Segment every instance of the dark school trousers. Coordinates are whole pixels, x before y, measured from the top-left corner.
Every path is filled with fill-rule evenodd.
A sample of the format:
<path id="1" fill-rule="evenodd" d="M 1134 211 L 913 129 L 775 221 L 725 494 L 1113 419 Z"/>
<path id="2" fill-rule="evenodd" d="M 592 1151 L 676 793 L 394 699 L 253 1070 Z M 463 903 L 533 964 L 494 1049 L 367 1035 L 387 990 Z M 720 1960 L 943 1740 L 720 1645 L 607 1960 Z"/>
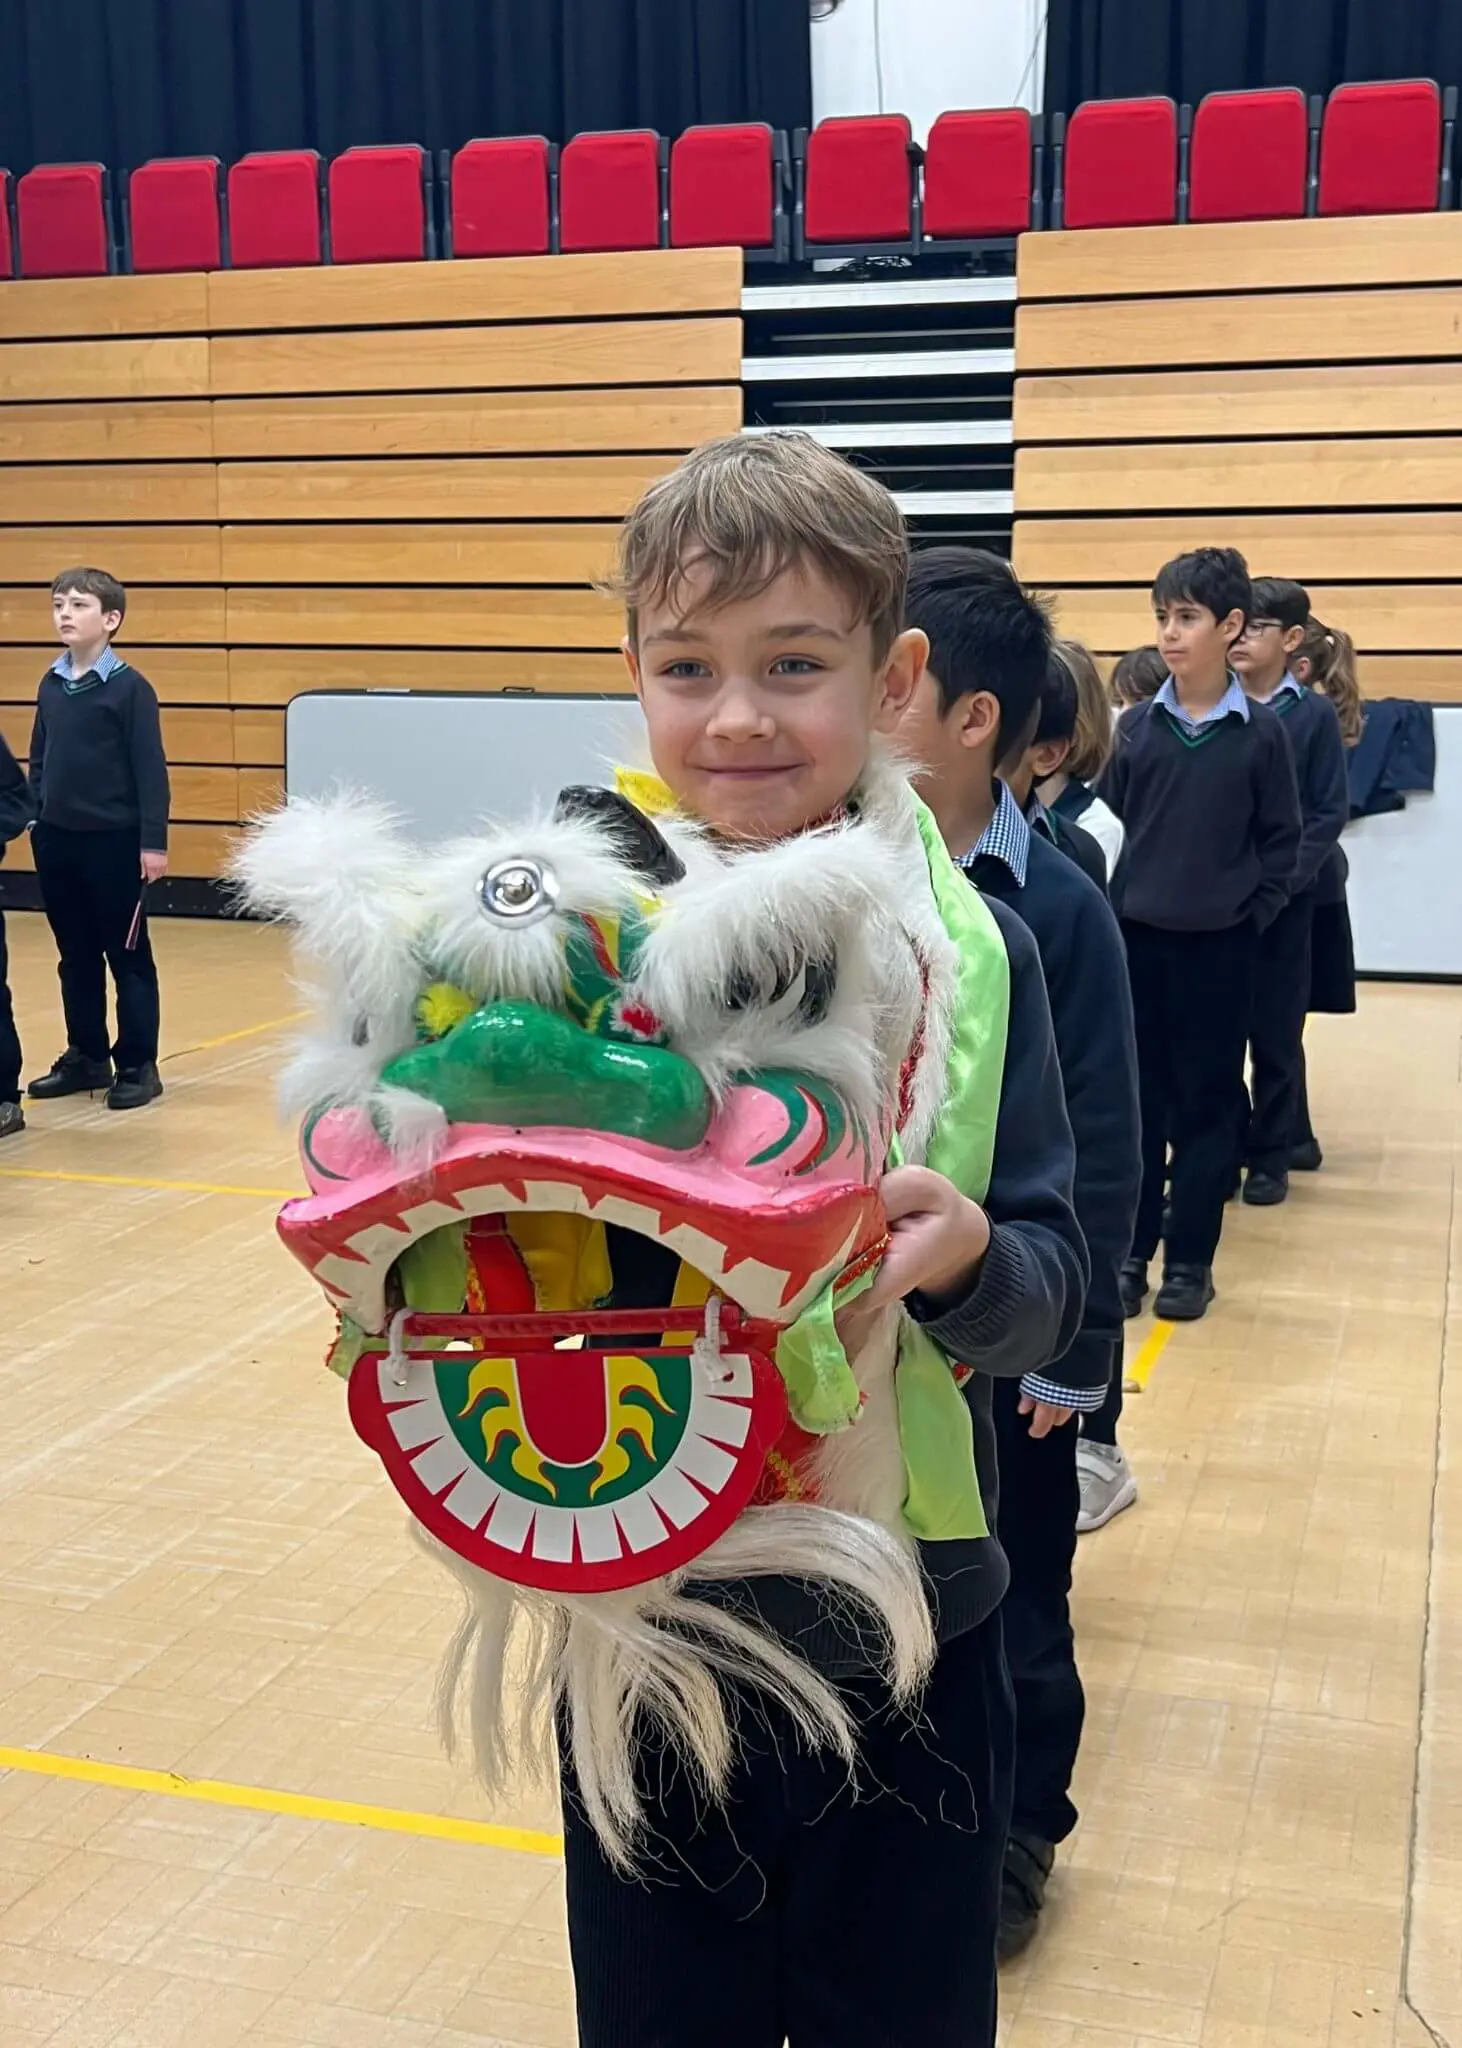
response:
<path id="1" fill-rule="evenodd" d="M 1124 1400 L 1124 1359 L 1123 1344 L 1119 1341 L 1114 1347 L 1107 1389 L 1102 1404 L 1097 1410 L 1086 1413 L 1081 1419 L 1081 1435 L 1099 1444 L 1115 1449 Z"/>
<path id="2" fill-rule="evenodd" d="M 33 829 L 32 846 L 46 914 L 58 947 L 60 981 L 69 1046 L 92 1060 L 105 1061 L 110 1053 L 119 1069 L 132 1069 L 157 1060 L 159 1026 L 158 978 L 144 916 L 133 949 L 126 944 L 142 893 L 139 834 L 134 830 L 82 832 L 40 823 Z M 117 1032 L 114 1048 L 108 1044 L 106 970 L 109 965 L 116 986 Z"/>
<path id="3" fill-rule="evenodd" d="M 8 982 L 8 952 L 4 913 L 0 910 L 0 1105 L 19 1102 L 22 1065 L 22 1049 L 14 1017 L 13 1003 Z"/>
<path id="4" fill-rule="evenodd" d="M 993 1401 L 1000 1479 L 998 1534 L 1010 1566 L 1010 1584 L 1000 1610 L 1016 1717 L 1016 1745 L 1011 1827 L 1055 1844 L 1068 1837 L 1079 1817 L 1069 1795 L 1085 1717 L 1085 1700 L 1076 1660 L 1070 1606 L 1079 1495 L 1076 1455 L 1079 1432 L 1075 1419 L 1038 1440 L 1030 1435 L 1030 1417 L 1019 1415 L 1020 1382 L 1003 1378 L 994 1382 Z"/>
<path id="5" fill-rule="evenodd" d="M 1123 919 L 1135 1021 L 1142 1133 L 1142 1181 L 1132 1256 L 1150 1260 L 1161 1237 L 1167 1147 L 1171 1146 L 1171 1192 L 1165 1263 L 1209 1266 L 1213 1260 L 1238 1157 L 1239 1113 L 1259 939 L 1251 920 L 1220 931 L 1171 931 Z"/>
<path id="6" fill-rule="evenodd" d="M 942 1646 L 923 1698 L 911 1712 L 894 1707 L 872 1678 L 842 1686 L 861 1728 L 860 1759 L 853 1775 L 826 1751 L 808 1752 L 782 1711 L 746 1693 L 739 1696 L 739 1751 L 725 1806 L 712 1806 L 661 1742 L 647 1733 L 636 1771 L 654 1831 L 642 1846 L 637 1874 L 625 1878 L 610 1865 L 582 1812 L 568 1765 L 563 1773 L 568 1919 L 581 2048 L 784 2048 L 993 2048 L 996 2022 L 995 1944 L 1009 1808 L 1013 1718 L 998 1615 Z"/>
<path id="7" fill-rule="evenodd" d="M 1310 997 L 1314 895 L 1309 889 L 1292 899 L 1259 938 L 1250 1034 L 1251 1085 L 1245 1156 L 1248 1168 L 1276 1175 L 1286 1172 L 1300 1122 L 1306 1121 L 1302 1035 Z"/>

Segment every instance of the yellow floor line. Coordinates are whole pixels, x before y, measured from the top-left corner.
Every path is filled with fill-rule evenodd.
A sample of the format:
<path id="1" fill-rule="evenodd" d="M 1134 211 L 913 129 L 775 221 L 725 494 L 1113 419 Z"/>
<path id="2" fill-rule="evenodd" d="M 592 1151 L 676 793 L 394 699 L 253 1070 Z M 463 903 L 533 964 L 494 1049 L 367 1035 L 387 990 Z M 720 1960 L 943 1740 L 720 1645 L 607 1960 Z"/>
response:
<path id="1" fill-rule="evenodd" d="M 1170 1321 L 1156 1319 L 1130 1367 L 1124 1369 L 1124 1388 L 1136 1391 L 1145 1390 L 1151 1375 L 1175 1331 L 1177 1325 Z"/>
<path id="2" fill-rule="evenodd" d="M 290 1793 L 23 1749 L 0 1747 L 0 1771 L 18 1771 L 135 1792 L 174 1797 L 201 1803 L 409 1835 L 483 1845 L 532 1855 L 556 1857 L 562 1854 L 562 1838 L 546 1832 L 432 1814 Z"/>
<path id="3" fill-rule="evenodd" d="M 196 1044 L 165 1055 L 161 1063 L 224 1047 L 254 1037 L 281 1030 L 301 1020 L 309 1013 L 301 1011 L 238 1030 L 207 1039 Z"/>
<path id="4" fill-rule="evenodd" d="M 171 1191 L 274 1200 L 298 1198 L 302 1191 L 296 1188 L 246 1186 L 179 1179 L 169 1179 L 56 1170 L 0 1168 L 0 1178 L 20 1179 L 165 1191 Z"/>

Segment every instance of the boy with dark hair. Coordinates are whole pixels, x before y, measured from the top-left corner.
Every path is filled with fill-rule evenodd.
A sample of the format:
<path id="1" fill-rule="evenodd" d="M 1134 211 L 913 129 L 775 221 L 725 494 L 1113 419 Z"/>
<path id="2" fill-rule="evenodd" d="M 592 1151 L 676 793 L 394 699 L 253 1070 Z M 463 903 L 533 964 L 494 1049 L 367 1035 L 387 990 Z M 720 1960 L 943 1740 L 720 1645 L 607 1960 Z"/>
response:
<path id="1" fill-rule="evenodd" d="M 0 908 L 0 1139 L 19 1134 L 26 1128 L 20 1097 L 22 1054 L 8 981 L 8 954 L 4 914 Z M 10 841 L 20 836 L 32 820 L 33 813 L 26 780 L 3 735 L 0 735 L 0 856 Z"/>
<path id="2" fill-rule="evenodd" d="M 1253 583 L 1253 611 L 1233 654 L 1234 666 L 1251 701 L 1271 706 L 1281 719 L 1294 759 L 1302 824 L 1299 851 L 1288 902 L 1261 937 L 1249 1044 L 1252 1080 L 1245 1152 L 1247 1170 L 1242 1199 L 1249 1205 L 1270 1206 L 1285 1200 L 1295 1133 L 1303 1119 L 1303 1027 L 1310 996 L 1313 925 L 1318 881 L 1350 815 L 1343 739 L 1335 708 L 1324 694 L 1304 689 L 1288 668 L 1303 643 L 1310 614 L 1309 592 L 1289 578 L 1258 578 Z"/>
<path id="3" fill-rule="evenodd" d="M 999 1533 L 1012 1576 L 1002 1613 L 1016 1708 L 1015 1789 L 1002 1892 L 1001 1955 L 1018 1954 L 1036 1931 L 1056 1850 L 1078 1818 L 1069 1793 L 1085 1714 L 1068 1608 L 1079 1505 L 1076 1413 L 1098 1409 L 1119 1366 L 1123 1319 L 1118 1276 L 1130 1247 L 1140 1172 L 1136 1075 L 1131 1003 L 1119 929 L 1102 891 L 1024 815 L 1013 789 L 997 776 L 1006 763 L 1029 785 L 1031 735 L 1040 729 L 1043 703 L 1076 687 L 1052 651 L 1047 616 L 1002 560 L 982 551 L 946 546 L 915 555 L 905 617 L 930 640 L 929 662 L 900 726 L 900 737 L 925 770 L 918 783 L 956 860 L 982 894 L 1008 904 L 1029 927 L 1041 956 L 1076 1155 L 1075 1208 L 1090 1253 L 1091 1279 L 1080 1331 L 1059 1364 L 995 1386 L 995 1412 L 1001 1479 Z"/>
<path id="4" fill-rule="evenodd" d="M 562 1758 L 568 1910 L 581 2048 L 889 2048 L 993 2048 L 996 1929 L 1012 1737 L 998 1613 L 1007 1566 L 991 1534 L 921 1545 L 940 1644 L 932 1675 L 912 1713 L 891 1699 L 858 1638 L 813 1592 L 778 1578 L 733 1588 L 841 1690 L 858 1727 L 856 1768 L 802 1740 L 789 1716 L 753 1693 L 742 1699 L 726 1797 L 714 1802 L 650 1726 L 640 1730 L 638 1784 L 650 1824 L 640 1870 L 617 1868 L 587 1818 L 571 1755 Z M 824 826 L 887 785 L 873 736 L 890 730 L 923 669 L 925 638 L 903 624 L 908 541 L 888 492 L 805 435 L 710 442 L 652 488 L 624 525 L 617 587 L 627 608 L 626 658 L 645 712 L 652 762 L 669 799 L 723 845 L 777 843 Z M 903 1165 L 880 1184 L 892 1239 L 872 1294 L 903 1305 L 951 1355 L 976 1368 L 964 1384 L 989 1529 L 996 1526 L 990 1376 L 1018 1378 L 1066 1349 L 1080 1318 L 1086 1258 L 1070 1203 L 1072 1153 L 1038 959 L 1017 919 L 997 919 L 1010 969 L 1007 1026 L 990 1178 L 982 1204 L 927 1167 Z"/>
<path id="5" fill-rule="evenodd" d="M 41 681 L 29 763 L 30 785 L 37 813 L 32 846 L 46 914 L 57 943 L 68 1045 L 47 1074 L 29 1084 L 30 1098 L 44 1100 L 105 1090 L 109 1109 L 144 1107 L 163 1092 L 157 1069 L 160 991 L 145 919 L 145 889 L 166 873 L 170 795 L 157 699 L 150 683 L 111 648 L 126 612 L 125 588 L 106 571 L 84 567 L 62 571 L 52 586 L 53 619 L 64 651 Z M 116 987 L 117 1033 L 114 1047 L 108 1044 L 106 982 L 108 965 Z"/>
<path id="6" fill-rule="evenodd" d="M 1229 664 L 1253 606 L 1245 558 L 1232 548 L 1202 548 L 1164 565 L 1151 593 L 1167 677 L 1152 700 L 1125 711 L 1099 791 L 1124 823 L 1129 854 L 1122 917 L 1135 1013 L 1142 1120 L 1143 1179 L 1131 1257 L 1123 1273 L 1124 1308 L 1135 1316 L 1147 1292 L 1147 1266 L 1159 1243 L 1170 1141 L 1171 1199 L 1163 1282 L 1154 1305 L 1159 1318 L 1196 1320 L 1213 1299 L 1212 1265 L 1237 1157 L 1237 1116 L 1260 936 L 1286 904 L 1300 841 L 1300 815 L 1293 763 L 1281 721 L 1270 707 L 1250 702 Z"/>

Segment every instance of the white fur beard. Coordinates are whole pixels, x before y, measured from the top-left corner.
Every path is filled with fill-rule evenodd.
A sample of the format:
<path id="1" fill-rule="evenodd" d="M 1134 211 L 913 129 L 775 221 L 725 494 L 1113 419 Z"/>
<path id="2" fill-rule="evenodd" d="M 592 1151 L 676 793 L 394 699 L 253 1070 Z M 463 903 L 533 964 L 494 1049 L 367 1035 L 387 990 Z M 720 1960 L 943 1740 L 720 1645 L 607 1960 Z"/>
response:
<path id="1" fill-rule="evenodd" d="M 871 1519 L 821 1506 L 750 1508 L 689 1570 L 622 1593 L 579 1597 L 538 1593 L 492 1577 L 462 1562 L 413 1525 L 418 1540 L 458 1576 L 468 1604 L 439 1675 L 438 1710 L 444 1744 L 452 1753 L 465 1720 L 477 1773 L 492 1795 L 526 1774 L 542 1777 L 550 1770 L 554 1721 L 561 1720 L 579 1796 L 608 1857 L 620 1870 L 632 1869 L 646 1823 L 635 1775 L 636 1740 L 647 1723 L 657 1726 L 712 1799 L 723 1795 L 736 1752 L 734 1687 L 755 1691 L 784 1710 L 809 1746 L 831 1749 L 852 1768 L 857 1729 L 838 1688 L 758 1621 L 699 1595 L 697 1586 L 776 1575 L 811 1583 L 829 1600 L 853 1603 L 844 1625 L 862 1624 L 864 1653 L 899 1702 L 914 1698 L 928 1675 L 935 1649 L 930 1613 L 914 1547 Z"/>

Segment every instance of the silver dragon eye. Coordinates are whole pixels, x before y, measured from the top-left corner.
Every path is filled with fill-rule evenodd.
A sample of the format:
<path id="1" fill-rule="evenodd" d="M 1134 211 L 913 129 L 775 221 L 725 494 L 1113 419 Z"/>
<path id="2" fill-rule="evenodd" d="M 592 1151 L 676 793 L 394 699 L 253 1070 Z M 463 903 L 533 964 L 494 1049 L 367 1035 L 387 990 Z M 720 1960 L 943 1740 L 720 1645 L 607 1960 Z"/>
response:
<path id="1" fill-rule="evenodd" d="M 549 864 L 525 855 L 497 861 L 482 877 L 479 890 L 482 907 L 490 918 L 507 924 L 529 926 L 551 915 L 558 906 L 560 891 L 557 875 Z"/>

